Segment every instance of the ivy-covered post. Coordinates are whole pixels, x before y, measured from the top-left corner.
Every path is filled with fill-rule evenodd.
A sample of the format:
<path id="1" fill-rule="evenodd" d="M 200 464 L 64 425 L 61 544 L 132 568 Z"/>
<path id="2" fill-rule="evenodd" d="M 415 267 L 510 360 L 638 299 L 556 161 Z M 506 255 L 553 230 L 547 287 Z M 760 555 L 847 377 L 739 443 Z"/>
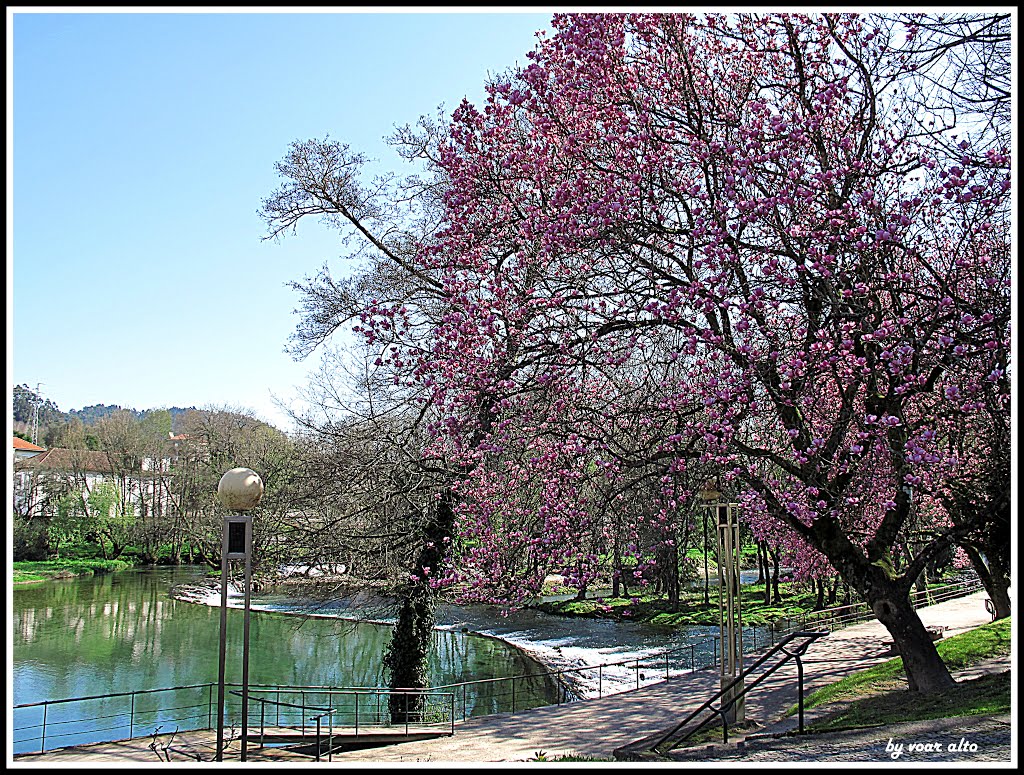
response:
<path id="1" fill-rule="evenodd" d="M 444 549 L 451 537 L 454 526 L 453 493 L 449 489 L 442 494 L 432 515 L 427 519 L 423 532 L 423 543 L 416 562 L 416 569 L 405 588 L 393 634 L 382 661 L 390 676 L 389 709 L 392 723 L 407 723 L 421 719 L 425 703 L 424 691 L 428 686 L 427 659 L 434 622 L 434 596 L 429 581 L 431 570 L 439 568 L 444 559 Z"/>

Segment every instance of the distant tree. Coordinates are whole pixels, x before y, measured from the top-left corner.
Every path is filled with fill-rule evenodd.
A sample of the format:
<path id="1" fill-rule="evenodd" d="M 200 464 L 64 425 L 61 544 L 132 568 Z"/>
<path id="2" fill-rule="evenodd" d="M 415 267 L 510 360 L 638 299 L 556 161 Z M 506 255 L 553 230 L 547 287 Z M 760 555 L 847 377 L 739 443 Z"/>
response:
<path id="1" fill-rule="evenodd" d="M 44 398 L 26 385 L 22 384 L 14 387 L 12 399 L 13 417 L 14 423 L 25 423 L 29 427 L 24 431 L 26 440 L 31 441 L 31 429 L 34 421 L 38 422 L 40 437 L 44 434 L 46 429 L 65 420 L 66 416 L 52 400 Z"/>
<path id="2" fill-rule="evenodd" d="M 82 408 L 77 410 L 70 410 L 68 413 L 71 417 L 79 419 L 86 425 L 91 425 L 103 418 L 118 412 L 127 412 L 138 419 L 142 413 L 137 410 L 129 408 L 125 408 L 118 405 L 94 404 Z"/>
<path id="3" fill-rule="evenodd" d="M 96 484 L 84 500 L 83 504 L 86 517 L 85 525 L 88 532 L 99 544 L 104 559 L 117 559 L 134 538 L 136 518 L 134 507 L 122 494 L 119 487 L 113 481 L 105 480 Z"/>
<path id="4" fill-rule="evenodd" d="M 178 526 L 189 546 L 197 552 L 200 560 L 215 568 L 220 568 L 223 508 L 216 499 L 217 485 L 225 472 L 236 467 L 248 467 L 260 474 L 266 492 L 254 515 L 254 572 L 275 567 L 287 559 L 290 549 L 280 538 L 280 523 L 291 507 L 291 489 L 295 466 L 293 442 L 284 433 L 241 409 L 233 407 L 211 408 L 188 411 L 181 424 L 185 440 L 179 441 L 170 481 L 170 494 L 180 522 Z"/>
<path id="5" fill-rule="evenodd" d="M 68 544 L 78 544 L 86 538 L 89 532 L 89 519 L 80 493 L 67 491 L 57 500 L 55 513 L 49 521 L 46 530 L 49 549 L 59 560 L 61 548 Z"/>

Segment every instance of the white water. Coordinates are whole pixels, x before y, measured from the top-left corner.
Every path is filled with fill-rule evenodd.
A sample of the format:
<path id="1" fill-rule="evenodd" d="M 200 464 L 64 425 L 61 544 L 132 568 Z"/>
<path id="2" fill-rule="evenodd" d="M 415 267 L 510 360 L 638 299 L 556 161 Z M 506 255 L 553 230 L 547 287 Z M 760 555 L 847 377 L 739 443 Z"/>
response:
<path id="1" fill-rule="evenodd" d="M 579 697 L 597 697 L 637 687 L 636 660 L 693 643 L 693 655 L 687 647 L 669 657 L 669 675 L 687 671 L 694 662 L 699 666 L 712 661 L 714 648 L 711 636 L 717 633 L 718 627 L 696 626 L 673 628 L 609 620 L 553 616 L 529 608 L 504 612 L 492 607 L 442 605 L 437 612 L 437 629 L 473 633 L 502 640 L 531 656 L 551 671 L 595 668 L 564 674 L 565 681 Z M 251 609 L 391 624 L 394 619 L 381 618 L 381 609 L 362 610 L 356 605 L 325 605 L 277 595 L 262 599 L 254 594 Z M 215 607 L 220 605 L 219 585 L 179 588 L 176 596 L 194 603 Z M 641 686 L 665 677 L 665 662 L 658 659 L 640 666 Z M 244 604 L 243 591 L 229 582 L 227 606 L 240 609 Z M 614 665 L 625 660 L 633 664 Z"/>

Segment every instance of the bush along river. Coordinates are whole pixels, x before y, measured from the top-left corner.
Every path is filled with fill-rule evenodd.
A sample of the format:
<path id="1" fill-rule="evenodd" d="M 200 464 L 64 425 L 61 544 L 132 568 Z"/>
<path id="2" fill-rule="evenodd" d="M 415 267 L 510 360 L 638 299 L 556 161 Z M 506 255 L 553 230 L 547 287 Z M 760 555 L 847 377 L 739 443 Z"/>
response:
<path id="1" fill-rule="evenodd" d="M 205 567 L 154 567 L 15 587 L 13 597 L 13 705 L 217 682 L 220 594 L 210 587 L 191 602 L 171 596 L 171 589 L 197 589 L 208 583 Z M 637 623 L 558 617 L 528 608 L 506 613 L 484 606 L 441 606 L 428 662 L 429 682 L 433 688 L 480 680 L 579 669 L 559 676 L 517 683 L 516 709 L 553 703 L 568 696 L 587 697 L 633 688 L 640 674 L 643 682 L 713 661 L 715 627 L 695 626 L 671 628 Z M 384 687 L 381 660 L 392 629 L 381 609 L 364 601 L 323 602 L 280 590 L 253 596 L 250 636 L 249 685 Z M 128 736 L 95 730 L 113 703 L 103 699 L 48 707 L 47 748 Z M 489 682 L 462 687 L 467 716 L 512 710 L 509 682 Z M 229 596 L 227 682 L 239 683 L 241 678 L 242 596 L 234 589 Z M 39 706 L 15 711 L 15 753 L 38 749 Z M 583 667 L 632 660 L 671 648 L 680 648 L 665 662 L 639 671 L 628 664 L 584 671 Z M 206 696 L 196 701 L 196 715 L 205 717 L 208 702 Z M 92 717 L 88 733 L 78 720 Z"/>

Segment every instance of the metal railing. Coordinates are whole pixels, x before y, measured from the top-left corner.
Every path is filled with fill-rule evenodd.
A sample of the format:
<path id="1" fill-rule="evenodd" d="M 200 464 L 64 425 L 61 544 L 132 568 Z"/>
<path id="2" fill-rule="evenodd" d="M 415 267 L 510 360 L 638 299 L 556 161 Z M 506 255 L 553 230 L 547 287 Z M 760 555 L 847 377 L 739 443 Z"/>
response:
<path id="1" fill-rule="evenodd" d="M 393 734 L 396 727 L 407 737 L 413 734 L 432 733 L 443 727 L 448 735 L 454 735 L 455 727 L 454 694 L 431 690 L 395 690 L 363 688 L 356 689 L 274 687 L 267 689 L 256 689 L 249 699 L 260 703 L 259 747 L 265 747 L 268 736 L 272 742 L 286 738 L 285 742 L 294 743 L 296 735 L 305 739 L 309 724 L 315 724 L 315 758 L 319 762 L 325 738 L 330 761 L 335 747 L 334 738 L 343 735 L 348 738 L 383 732 Z M 389 707 L 389 699 L 398 692 L 406 705 L 402 723 L 393 724 Z M 290 697 L 297 693 L 299 702 L 281 700 L 282 691 Z M 317 697 L 324 697 L 328 705 L 312 704 Z M 259 693 L 273 693 L 274 697 L 259 697 Z M 418 705 L 418 710 L 410 711 L 409 704 Z M 327 718 L 327 732 L 323 731 L 323 721 Z M 235 696 L 242 696 L 240 691 L 231 691 Z M 271 717 L 268 723 L 268 707 Z"/>
<path id="2" fill-rule="evenodd" d="M 708 638 L 699 642 L 692 642 L 659 651 L 643 656 L 599 664 L 509 676 L 460 682 L 431 687 L 436 690 L 453 691 L 460 703 L 462 721 L 473 715 L 485 715 L 495 712 L 513 712 L 551 704 L 559 705 L 581 699 L 568 680 L 571 675 L 580 678 L 589 674 L 596 679 L 598 697 L 604 697 L 606 684 L 606 669 L 621 667 L 634 671 L 634 677 L 626 682 L 618 682 L 624 689 L 639 688 L 646 681 L 659 680 L 663 671 L 666 680 L 674 671 L 691 671 L 713 667 L 718 662 L 697 663 L 696 648 Z M 546 700 L 542 688 L 544 679 L 553 679 L 557 685 L 555 703 Z M 485 713 L 471 713 L 471 697 L 473 710 L 486 705 L 489 699 L 492 707 L 501 705 L 496 700 L 507 699 L 507 710 L 489 710 Z M 481 687 L 487 687 L 490 691 L 480 692 Z M 681 654 L 684 658 L 672 660 Z"/>
<path id="3" fill-rule="evenodd" d="M 719 635 L 710 635 L 702 639 L 640 657 L 595 665 L 448 684 L 432 688 L 454 691 L 461 699 L 462 719 L 483 713 L 469 713 L 469 689 L 484 686 L 492 687 L 490 696 L 503 696 L 511 701 L 511 713 L 551 703 L 523 701 L 523 697 L 530 694 L 521 689 L 517 692 L 517 684 L 544 678 L 554 678 L 560 687 L 556 694 L 556 704 L 581 699 L 568 684 L 566 677 L 597 673 L 597 698 L 605 695 L 604 669 L 624 666 L 636 671 L 635 682 L 619 683 L 620 691 L 640 687 L 648 677 L 642 670 L 651 670 L 651 678 L 660 680 L 662 661 L 666 680 L 670 675 L 669 657 L 678 652 L 689 653 L 689 672 L 717 667 Z M 744 640 L 752 644 L 746 653 L 753 653 L 773 647 L 789 634 L 812 629 L 832 631 L 863 621 L 874 619 L 874 613 L 862 602 L 807 612 L 797 617 L 784 619 L 764 625 L 748 625 L 744 627 Z M 914 609 L 970 594 L 983 587 L 977 575 L 965 579 L 912 594 L 911 599 Z M 711 661 L 697 664 L 694 650 L 710 643 L 711 657 Z M 479 697 L 481 693 L 473 691 L 473 697 Z M 500 712 L 490 709 L 487 713 Z"/>
<path id="4" fill-rule="evenodd" d="M 39 740 L 38 752 L 46 751 L 48 742 L 59 741 L 50 748 L 151 735 L 155 726 L 175 724 L 183 731 L 214 728 L 216 682 L 19 704 L 14 706 L 15 724 L 34 708 L 40 714 L 33 722 L 14 727 L 15 748 Z M 588 674 L 596 677 L 598 698 L 606 694 L 605 669 L 621 667 L 635 671 L 635 680 L 619 683 L 620 690 L 639 687 L 677 672 L 707 669 L 717 667 L 717 635 L 642 656 L 606 663 L 527 674 L 454 683 L 421 690 L 398 690 L 358 687 L 261 687 L 269 689 L 372 696 L 376 707 L 393 691 L 440 693 L 451 696 L 449 723 L 454 724 L 457 709 L 461 711 L 461 719 L 508 710 L 512 712 L 582 699 L 567 680 L 571 675 L 580 678 Z M 782 623 L 744 627 L 744 638 L 753 644 L 748 653 L 774 647 L 789 634 L 813 628 L 830 631 L 875 617 L 864 602 L 809 613 Z M 979 578 L 974 577 L 911 594 L 915 608 L 963 596 L 983 588 Z M 543 679 L 554 679 L 557 685 L 554 704 L 546 696 Z M 698 663 L 698 650 L 710 642 L 711 661 Z M 96 710 L 72 716 L 67 709 L 95 703 Z M 350 714 L 366 713 L 357 700 Z M 685 658 L 672 659 L 681 653 Z M 471 714 L 470 689 L 473 698 Z"/>
<path id="5" fill-rule="evenodd" d="M 214 723 L 214 683 L 199 684 L 44 701 L 15 705 L 14 748 L 39 740 L 38 752 L 47 751 L 47 743 L 51 743 L 50 748 L 151 735 L 154 726 L 174 724 L 185 730 L 212 728 Z M 34 708 L 40 714 L 36 723 L 24 723 L 19 726 L 19 718 L 31 713 Z"/>
<path id="6" fill-rule="evenodd" d="M 14 745 L 16 753 L 44 752 L 48 749 L 108 741 L 152 736 L 161 727 L 175 726 L 178 733 L 216 728 L 216 682 L 199 684 L 44 701 L 15 705 Z M 330 711 L 341 723 L 328 722 L 336 734 L 363 734 L 371 723 L 378 732 L 397 730 L 406 735 L 416 732 L 434 731 L 442 727 L 452 734 L 456 720 L 454 694 L 433 689 L 419 690 L 393 690 L 384 688 L 250 685 L 252 693 L 276 694 L 276 701 L 260 697 L 262 734 L 265 730 L 267 706 L 275 702 L 274 722 L 276 726 L 296 725 L 305 732 L 308 711 Z M 392 724 L 387 709 L 388 696 L 399 692 L 409 704 L 416 696 L 425 698 L 418 720 L 409 712 L 403 724 Z M 225 724 L 233 726 L 231 718 L 241 716 L 239 701 L 234 709 L 227 707 Z M 231 688 L 229 695 L 240 696 L 240 691 Z M 38 714 L 35 719 L 24 719 L 34 711 Z M 296 712 L 303 717 L 296 724 Z M 241 687 L 233 682 L 227 687 Z"/>
<path id="7" fill-rule="evenodd" d="M 828 627 L 829 631 L 876 618 L 867 603 L 858 602 L 849 605 L 834 607 L 810 612 L 801 618 L 802 626 Z M 916 609 L 971 594 L 983 588 L 980 578 L 975 575 L 951 583 L 912 592 L 910 596 L 912 607 Z"/>
<path id="8" fill-rule="evenodd" d="M 741 674 L 724 686 L 710 698 L 658 739 L 649 749 L 654 751 L 669 743 L 664 752 L 673 748 L 706 727 L 716 719 L 721 720 L 723 731 L 723 742 L 728 744 L 729 726 L 729 711 L 743 698 L 767 678 L 792 659 L 797 663 L 799 731 L 804 732 L 804 693 L 802 656 L 814 641 L 827 635 L 827 632 L 806 632 L 802 631 L 789 634 L 746 668 Z M 781 659 L 755 678 L 752 682 L 746 684 L 746 679 L 776 654 L 782 654 Z M 676 740 L 672 738 L 703 713 L 708 713 L 705 719 Z M 733 694 L 735 687 L 741 687 L 740 691 Z M 719 707 L 715 707 L 715 703 L 720 701 Z"/>

